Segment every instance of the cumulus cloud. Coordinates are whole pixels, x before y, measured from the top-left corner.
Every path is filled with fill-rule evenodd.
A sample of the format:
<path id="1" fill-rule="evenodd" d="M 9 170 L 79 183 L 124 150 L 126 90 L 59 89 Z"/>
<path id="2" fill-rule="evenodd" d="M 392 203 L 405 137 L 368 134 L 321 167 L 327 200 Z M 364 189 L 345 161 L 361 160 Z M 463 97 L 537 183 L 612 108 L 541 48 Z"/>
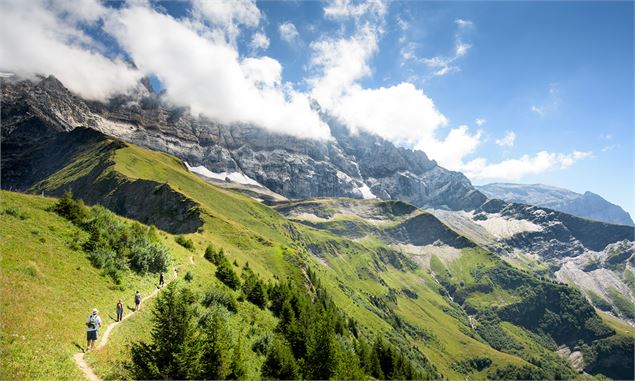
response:
<path id="1" fill-rule="evenodd" d="M 515 132 L 511 131 L 509 131 L 501 138 L 496 140 L 495 143 L 500 146 L 503 147 L 513 147 L 515 143 L 516 136 Z"/>
<path id="2" fill-rule="evenodd" d="M 287 43 L 292 45 L 296 43 L 299 37 L 299 34 L 294 24 L 290 22 L 286 22 L 279 25 L 279 30 L 280 38 Z"/>
<path id="3" fill-rule="evenodd" d="M 311 108 L 308 97 L 296 91 L 289 85 L 281 82 L 281 64 L 272 58 L 264 57 L 241 59 L 234 45 L 203 35 L 190 23 L 177 20 L 168 15 L 161 14 L 149 8 L 133 6 L 119 10 L 117 15 L 106 24 L 106 30 L 113 35 L 130 56 L 142 72 L 155 74 L 164 84 L 166 91 L 165 96 L 173 103 L 190 107 L 194 115 L 202 114 L 222 123 L 252 123 L 275 132 L 287 133 L 308 138 L 325 139 L 330 137 L 330 131 Z"/>
<path id="4" fill-rule="evenodd" d="M 552 153 L 545 151 L 541 151 L 532 156 L 526 155 L 516 159 L 505 160 L 501 162 L 492 164 L 488 163 L 486 159 L 482 158 L 475 159 L 465 164 L 461 168 L 467 176 L 473 179 L 504 180 L 518 180 L 525 176 L 543 173 L 543 172 L 556 169 L 566 169 L 578 161 L 592 156 L 591 152 L 574 151 L 568 154 L 560 153 Z"/>
<path id="5" fill-rule="evenodd" d="M 368 26 L 362 28 L 354 35 L 348 38 L 332 39 L 325 39 L 317 41 L 311 44 L 313 53 L 310 60 L 310 66 L 319 73 L 308 81 L 312 86 L 311 94 L 323 107 L 331 108 L 340 97 L 358 80 L 372 73 L 367 62 L 377 49 L 377 38 L 376 31 L 372 28 Z"/>
<path id="6" fill-rule="evenodd" d="M 260 32 L 255 32 L 252 36 L 250 44 L 250 47 L 254 50 L 262 49 L 263 50 L 268 48 L 270 43 L 269 39 L 265 34 Z"/>
<path id="7" fill-rule="evenodd" d="M 421 140 L 415 148 L 423 151 L 431 158 L 437 161 L 439 165 L 452 170 L 460 170 L 463 166 L 464 158 L 474 153 L 481 142 L 482 132 L 481 130 L 471 134 L 468 126 L 462 125 L 457 128 L 451 129 L 446 138 L 438 140 L 433 137 Z"/>
<path id="8" fill-rule="evenodd" d="M 207 21 L 213 25 L 222 28 L 226 33 L 230 41 L 234 41 L 240 32 L 240 26 L 254 27 L 258 26 L 261 16 L 260 12 L 254 0 L 216 0 L 212 1 L 206 0 L 193 0 L 193 9 L 196 14 L 203 17 Z"/>
<path id="9" fill-rule="evenodd" d="M 365 89 L 356 84 L 332 106 L 331 111 L 338 119 L 346 124 L 352 132 L 356 132 L 360 130 L 373 133 L 398 144 L 413 146 L 423 140 L 433 140 L 433 132 L 440 126 L 447 124 L 446 118 L 436 108 L 432 100 L 413 85 L 409 83 L 402 83 L 387 88 Z"/>
<path id="10" fill-rule="evenodd" d="M 486 123 L 486 119 L 482 118 L 476 118 L 475 120 L 475 124 L 480 127 Z"/>
<path id="11" fill-rule="evenodd" d="M 98 1 L 81 1 L 71 6 L 65 1 L 33 1 L 7 0 L 0 2 L 0 12 L 3 16 L 0 25 L 0 70 L 15 73 L 20 76 L 27 77 L 37 74 L 54 74 L 72 91 L 86 98 L 102 100 L 115 93 L 124 92 L 136 84 L 141 77 L 141 73 L 119 58 L 111 59 L 99 52 L 98 45 L 80 29 L 79 24 L 91 25 L 99 20 L 107 11 Z"/>

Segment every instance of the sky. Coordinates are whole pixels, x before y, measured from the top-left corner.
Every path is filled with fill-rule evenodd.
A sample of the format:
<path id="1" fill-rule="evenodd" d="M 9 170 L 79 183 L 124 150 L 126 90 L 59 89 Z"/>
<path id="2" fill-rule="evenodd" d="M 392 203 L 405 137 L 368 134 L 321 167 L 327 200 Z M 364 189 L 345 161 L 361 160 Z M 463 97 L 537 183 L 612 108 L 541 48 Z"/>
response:
<path id="1" fill-rule="evenodd" d="M 224 123 L 251 123 L 273 131 L 319 140 L 331 140 L 329 128 L 319 116 L 315 104 L 354 132 L 363 131 L 377 134 L 400 146 L 421 150 L 444 167 L 465 173 L 475 185 L 493 182 L 538 183 L 597 193 L 633 214 L 635 210 L 634 169 L 634 2 L 508 2 L 358 1 L 302 1 L 196 0 L 192 2 L 109 1 L 83 0 L 72 3 L 62 0 L 0 1 L 0 71 L 26 76 L 53 73 L 71 90 L 87 98 L 102 100 L 135 88 L 142 77 L 148 76 L 168 101 Z"/>

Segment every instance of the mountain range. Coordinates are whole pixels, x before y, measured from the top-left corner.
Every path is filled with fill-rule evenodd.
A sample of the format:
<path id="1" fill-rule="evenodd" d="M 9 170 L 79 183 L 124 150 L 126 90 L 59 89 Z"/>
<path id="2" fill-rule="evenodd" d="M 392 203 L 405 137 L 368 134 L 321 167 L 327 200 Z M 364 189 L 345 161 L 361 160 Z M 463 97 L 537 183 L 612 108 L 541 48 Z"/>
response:
<path id="1" fill-rule="evenodd" d="M 634 226 L 633 220 L 630 215 L 619 206 L 611 203 L 594 193 L 588 191 L 582 194 L 565 189 L 541 184 L 523 185 L 525 184 L 494 183 L 475 187 L 489 198 L 495 198 L 511 202 L 533 205 L 552 209 L 577 216 L 603 222 Z"/>
<path id="2" fill-rule="evenodd" d="M 329 298 L 345 321 L 331 345 L 342 356 L 368 338 L 383 337 L 425 378 L 550 379 L 602 374 L 614 378 L 628 378 L 633 372 L 632 325 L 635 321 L 635 243 L 633 227 L 589 220 L 546 207 L 486 198 L 463 174 L 442 169 L 422 152 L 399 148 L 376 136 L 361 133 L 354 136 L 330 119 L 332 141 L 316 141 L 268 132 L 255 126 L 223 125 L 190 115 L 187 109 L 170 106 L 143 81 L 135 91 L 100 102 L 85 100 L 71 93 L 54 76 L 34 80 L 2 80 L 2 189 L 59 198 L 68 190 L 89 205 L 101 205 L 116 214 L 159 229 L 158 238 L 172 249 L 175 261 L 193 271 L 193 287 L 204 295 L 209 289 L 227 287 L 213 279 L 218 266 L 203 255 L 209 245 L 221 247 L 245 280 L 251 270 L 273 283 L 286 279 L 315 300 Z M 53 285 L 36 292 L 55 292 L 56 301 L 75 298 L 61 285 L 76 277 L 78 286 L 91 283 L 77 268 L 90 268 L 95 252 L 86 250 L 103 241 L 83 231 L 90 223 L 74 227 L 53 211 L 55 200 L 3 191 L 2 203 L 4 268 L 11 269 L 0 283 L 6 293 L 17 283 L 27 291 L 47 279 Z M 235 312 L 226 312 L 242 352 L 251 378 L 263 378 L 260 368 L 271 336 L 294 340 L 279 322 L 300 319 L 297 294 L 291 318 L 276 314 L 273 304 L 268 308 L 253 307 L 239 290 L 224 290 L 237 298 Z M 125 366 L 111 365 L 130 360 L 126 335 L 114 338 L 114 353 L 97 354 L 91 361 L 103 378 L 130 377 Z M 4 378 L 38 378 L 56 371 L 51 355 L 41 351 L 47 360 L 30 370 L 17 360 L 2 368 Z M 10 327 L 10 336 L 1 336 L 13 359 L 20 359 L 22 341 L 16 340 L 31 320 L 17 322 L 17 313 L 1 315 L 3 327 Z M 61 363 L 67 366 L 73 349 L 65 329 L 54 324 L 53 332 L 64 340 L 32 345 L 60 345 Z M 95 270 L 94 275 L 109 285 L 101 291 L 109 295 L 122 286 Z M 129 287 L 147 287 L 152 283 L 141 275 L 128 274 Z M 41 307 L 29 302 L 29 311 L 39 315 Z M 301 351 L 292 353 L 300 361 L 310 361 Z M 148 338 L 139 332 L 125 331 L 136 339 Z M 25 245 L 31 249 L 25 254 L 19 248 Z"/>

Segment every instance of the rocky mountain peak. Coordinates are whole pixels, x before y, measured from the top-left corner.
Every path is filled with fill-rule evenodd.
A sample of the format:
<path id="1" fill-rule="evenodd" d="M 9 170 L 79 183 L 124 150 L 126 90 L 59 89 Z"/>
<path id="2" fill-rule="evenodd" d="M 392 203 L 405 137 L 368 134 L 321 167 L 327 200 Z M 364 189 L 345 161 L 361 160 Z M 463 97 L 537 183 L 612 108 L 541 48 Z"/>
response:
<path id="1" fill-rule="evenodd" d="M 333 197 L 374 198 L 402 200 L 417 206 L 451 210 L 474 209 L 485 201 L 486 197 L 474 188 L 463 174 L 444 169 L 422 152 L 399 147 L 375 135 L 362 132 L 352 134 L 343 126 L 332 119 L 328 119 L 334 139 L 327 141 L 310 140 L 272 132 L 250 125 L 222 125 L 204 118 L 193 117 L 187 109 L 171 106 L 153 91 L 147 78 L 141 81 L 137 89 L 130 93 L 117 95 L 105 102 L 85 101 L 69 92 L 58 79 L 51 75 L 37 83 L 26 81 L 12 81 L 3 87 L 3 119 L 21 118 L 24 113 L 18 106 L 26 101 L 45 125 L 58 126 L 58 130 L 68 131 L 80 126 L 92 128 L 131 143 L 172 154 L 186 161 L 194 168 L 201 167 L 212 173 L 239 174 L 227 178 L 246 178 L 288 198 Z"/>

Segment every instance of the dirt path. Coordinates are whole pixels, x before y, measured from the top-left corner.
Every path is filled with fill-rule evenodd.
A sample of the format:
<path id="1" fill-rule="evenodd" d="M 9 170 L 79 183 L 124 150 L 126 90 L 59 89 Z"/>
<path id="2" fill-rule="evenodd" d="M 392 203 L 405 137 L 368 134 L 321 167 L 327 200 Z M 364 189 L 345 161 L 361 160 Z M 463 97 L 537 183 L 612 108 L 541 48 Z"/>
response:
<path id="1" fill-rule="evenodd" d="M 73 355 L 73 359 L 78 367 L 85 375 L 89 381 L 102 381 L 95 373 L 88 363 L 84 360 L 85 352 L 78 352 Z M 93 351 L 101 350 L 108 342 L 110 334 L 115 327 L 133 315 L 136 311 L 124 315 L 121 322 L 113 322 L 109 324 L 103 334 L 99 343 Z M 142 304 L 146 301 L 156 296 L 161 289 L 157 288 L 150 294 L 142 298 Z M 178 266 L 173 269 L 174 280 L 178 277 Z M 192 257 L 189 257 L 190 263 L 194 263 Z"/>

